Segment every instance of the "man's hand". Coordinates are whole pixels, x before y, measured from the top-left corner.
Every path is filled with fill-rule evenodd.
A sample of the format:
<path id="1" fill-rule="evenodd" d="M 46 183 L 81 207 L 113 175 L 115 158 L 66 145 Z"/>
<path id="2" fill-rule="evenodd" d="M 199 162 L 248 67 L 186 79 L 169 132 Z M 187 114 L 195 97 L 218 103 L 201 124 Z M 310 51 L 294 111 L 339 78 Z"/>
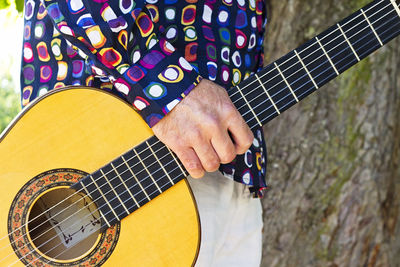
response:
<path id="1" fill-rule="evenodd" d="M 252 143 L 254 138 L 252 133 L 247 125 L 231 101 L 225 90 L 225 89 L 210 81 L 203 79 L 177 106 L 152 128 L 156 136 L 173 151 L 175 152 L 191 176 L 195 178 L 199 178 L 203 176 L 205 171 L 210 172 L 216 171 L 221 163 L 229 163 L 239 154 L 245 153 Z"/>

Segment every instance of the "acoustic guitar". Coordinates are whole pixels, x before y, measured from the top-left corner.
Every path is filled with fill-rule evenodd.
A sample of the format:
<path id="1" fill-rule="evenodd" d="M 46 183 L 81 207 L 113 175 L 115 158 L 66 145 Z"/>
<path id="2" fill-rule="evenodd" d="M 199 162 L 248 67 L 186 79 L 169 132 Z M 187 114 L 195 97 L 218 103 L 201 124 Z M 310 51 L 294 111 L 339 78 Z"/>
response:
<path id="1" fill-rule="evenodd" d="M 83 87 L 69 87 L 51 91 L 27 106 L 0 136 L 0 266 L 101 266 L 117 266 L 122 264 L 132 266 L 189 266 L 195 263 L 200 241 L 200 226 L 195 202 L 186 178 L 188 174 L 176 156 L 154 136 L 151 130 L 128 104 L 116 97 L 100 90 Z M 379 0 L 371 3 L 236 86 L 228 90 L 229 96 L 250 127 L 262 126 L 400 34 L 400 0 Z"/>

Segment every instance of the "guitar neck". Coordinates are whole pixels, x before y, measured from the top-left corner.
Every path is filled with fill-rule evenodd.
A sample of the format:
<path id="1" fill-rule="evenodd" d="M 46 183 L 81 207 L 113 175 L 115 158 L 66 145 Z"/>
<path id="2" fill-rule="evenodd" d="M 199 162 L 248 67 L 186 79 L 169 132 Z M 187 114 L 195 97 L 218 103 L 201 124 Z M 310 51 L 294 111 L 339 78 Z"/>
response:
<path id="1" fill-rule="evenodd" d="M 312 39 L 266 67 L 236 86 L 227 91 L 232 101 L 250 127 L 255 128 L 264 125 L 336 77 L 400 34 L 400 1 L 390 0 L 374 1 Z"/>
<path id="2" fill-rule="evenodd" d="M 237 108 L 251 128 L 263 125 L 313 92 L 388 42 L 400 33 L 400 19 L 399 0 L 382 0 L 373 2 L 344 20 L 278 60 L 236 86 L 228 90 L 229 95 Z M 147 203 L 188 175 L 182 164 L 172 152 L 154 136 L 101 168 L 72 186 L 77 190 L 85 192 L 90 196 L 95 199 L 100 211 L 102 222 L 102 229 L 105 229 Z"/>

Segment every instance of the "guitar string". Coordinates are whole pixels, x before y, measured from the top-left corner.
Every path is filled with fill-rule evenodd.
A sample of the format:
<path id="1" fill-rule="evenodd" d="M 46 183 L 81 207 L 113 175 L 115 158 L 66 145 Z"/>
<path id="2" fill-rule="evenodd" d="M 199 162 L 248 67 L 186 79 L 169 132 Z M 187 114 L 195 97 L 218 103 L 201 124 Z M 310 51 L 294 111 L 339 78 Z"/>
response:
<path id="1" fill-rule="evenodd" d="M 64 251 L 60 252 L 57 256 L 54 257 L 56 258 L 63 254 L 67 252 L 68 251 Z M 50 261 L 47 261 L 48 264 Z M 80 240 L 79 242 L 81 242 Z"/>
<path id="2" fill-rule="evenodd" d="M 64 251 L 59 254 L 59 255 L 65 253 L 65 251 Z M 391 34 L 391 37 L 390 35 L 388 39 L 389 39 L 393 36 Z M 368 54 L 371 52 L 369 51 L 366 53 Z M 393 20 L 392 18 L 391 22 Z M 385 30 L 384 34 L 386 32 Z M 367 45 L 369 43 L 368 41 Z M 374 47 L 373 49 L 375 49 Z"/>
<path id="3" fill-rule="evenodd" d="M 286 86 L 282 89 L 288 88 L 283 79 L 272 87 L 267 89 L 267 91 L 270 91 L 283 83 Z M 356 41 L 353 45 L 358 43 L 367 37 L 376 36 L 372 31 L 366 35 L 362 38 Z M 308 66 L 314 63 L 318 60 L 327 56 L 323 52 L 323 54 L 306 65 Z M 300 67 L 300 69 L 285 77 L 287 80 L 304 69 Z M 266 81 L 263 81 L 263 85 L 271 81 L 277 77 L 280 77 L 281 75 L 279 72 L 278 74 Z M 260 89 L 260 85 L 251 89 L 251 91 L 246 93 L 246 95 L 249 95 L 259 89 Z M 339 46 L 344 44 L 348 42 L 345 41 L 336 45 L 336 46 L 326 52 L 328 53 L 335 49 Z M 301 79 L 308 76 L 307 72 L 306 74 L 298 78 L 291 83 L 295 83 Z M 271 95 L 271 99 L 272 98 L 281 93 L 282 91 L 278 91 L 273 95 Z M 309 71 L 311 73 L 322 65 L 319 65 Z M 243 104 L 242 106 L 238 107 L 239 112 L 242 108 L 247 106 L 247 104 Z M 380 19 L 371 24 L 372 25 L 380 20 L 391 13 L 388 13 Z M 346 50 L 350 50 L 350 46 L 345 49 L 339 52 L 341 53 Z M 329 58 L 332 60 L 338 56 L 337 54 Z M 242 92 L 249 86 L 245 86 L 241 88 Z M 384 26 L 382 25 L 373 29 L 377 30 Z M 368 26 L 360 30 L 362 31 L 371 27 Z M 329 63 L 329 60 L 325 60 L 323 64 Z M 278 70 L 275 67 L 270 72 Z M 289 67 L 281 72 L 284 72 L 290 69 Z M 263 75 L 258 77 L 261 79 L 266 75 Z M 359 32 L 358 33 L 350 37 L 351 38 L 355 37 Z M 293 66 L 301 63 L 298 62 L 291 66 Z M 274 103 L 276 104 L 279 103 L 282 99 Z M 388 22 L 390 22 L 397 18 L 393 18 Z M 313 52 L 320 51 L 323 49 L 319 49 Z M 379 40 L 377 39 L 372 39 L 371 41 Z M 236 92 L 231 95 L 237 94 L 239 92 Z M 298 53 L 300 55 L 304 50 Z M 351 53 L 350 56 L 354 55 L 354 53 Z M 312 78 L 316 78 L 320 76 L 316 76 Z M 341 60 L 336 63 L 339 63 L 343 60 Z M 252 82 L 257 81 L 256 79 Z M 306 59 L 307 57 L 302 58 Z M 243 115 L 247 114 L 248 112 L 244 114 Z M 232 87 L 233 89 L 236 87 Z"/>
<path id="4" fill-rule="evenodd" d="M 293 95 L 290 91 L 286 96 L 280 98 L 278 101 L 274 102 L 276 105 L 285 100 L 289 96 L 293 97 Z M 272 98 L 281 93 L 289 87 L 284 83 L 285 87 L 278 91 L 270 97 Z M 321 72 L 317 75 L 313 77 L 314 79 L 319 77 L 326 72 L 333 69 L 330 67 Z M 374 32 L 372 32 L 366 35 L 354 44 L 358 43 L 368 37 L 374 36 Z M 266 95 L 260 95 L 249 101 L 249 104 L 254 101 L 259 100 Z M 293 91 L 295 92 L 302 88 L 306 85 L 312 82 L 312 80 L 308 81 Z M 259 115 L 262 114 L 270 109 L 274 110 L 274 106 L 270 105 L 269 107 L 264 109 Z M 351 53 L 346 56 L 336 63 L 340 63 L 347 58 L 355 55 Z M 261 88 L 260 86 L 253 88 L 250 92 L 246 93 L 248 95 L 252 93 Z M 376 29 L 379 29 L 384 26 L 396 19 L 397 18 L 393 18 L 387 22 Z M 293 82 L 294 83 L 305 77 L 309 77 L 307 73 L 300 77 Z M 281 81 L 269 89 L 270 90 L 274 89 L 276 86 L 281 85 L 285 81 Z M 254 107 L 252 107 L 254 111 L 256 109 L 261 105 L 265 103 L 261 102 Z M 319 65 L 309 71 L 311 73 L 317 69 L 321 67 L 321 65 Z M 242 106 L 238 108 L 239 111 L 243 108 L 249 107 L 244 103 Z M 251 109 L 246 112 L 240 113 L 244 116 L 250 113 Z M 375 41 L 375 39 L 370 38 L 368 44 Z M 324 61 L 322 64 L 326 64 L 330 61 Z M 252 118 L 248 121 L 257 120 L 254 118 Z M 330 57 L 333 59 L 339 55 L 334 55 L 336 56 Z M 250 128 L 257 126 L 258 122 L 253 126 Z M 388 29 L 383 32 L 383 33 L 387 33 Z M 329 79 L 325 79 L 321 82 L 324 82 Z M 293 75 L 289 75 L 287 79 L 291 77 Z M 297 97 L 300 98 L 304 93 Z M 360 48 L 363 48 L 367 45 L 364 45 Z M 349 51 L 349 48 L 344 49 Z M 373 46 L 372 49 L 376 49 Z M 344 51 L 343 49 L 340 53 Z M 351 63 L 345 65 L 347 66 Z M 287 105 L 282 106 L 286 107 Z M 262 82 L 265 84 L 266 82 Z"/>
<path id="5" fill-rule="evenodd" d="M 310 86 L 312 87 L 300 95 L 301 96 L 306 95 L 304 94 L 310 93 L 314 90 L 314 86 Z M 285 108 L 291 105 L 295 102 L 296 102 L 295 99 L 292 99 L 291 101 L 283 106 L 283 108 Z M 274 113 L 275 114 L 270 114 L 269 116 L 262 120 L 262 124 L 263 123 L 269 120 L 269 118 L 270 118 L 276 114 Z M 253 125 L 250 127 L 255 127 L 259 125 L 257 121 L 255 121 Z M 398 35 L 400 33 L 400 29 L 397 33 L 391 35 L 391 36 Z M 291 96 L 290 92 L 285 98 L 289 96 Z M 252 117 L 250 121 L 255 120 Z M 264 110 L 261 114 L 265 112 L 267 110 Z M 346 64 L 346 66 L 350 65 L 350 63 L 348 64 Z M 260 106 L 261 104 L 257 105 Z M 308 81 L 307 84 L 309 83 Z M 370 43 L 369 41 L 368 43 Z"/>
<path id="6" fill-rule="evenodd" d="M 387 7 L 386 5 L 385 9 Z M 304 49 L 304 51 L 305 51 L 305 50 Z M 302 50 L 302 52 L 303 52 L 303 51 Z"/>
<path id="7" fill-rule="evenodd" d="M 386 5 L 385 9 L 387 7 Z M 376 3 L 375 6 L 377 5 Z"/>
<path id="8" fill-rule="evenodd" d="M 60 256 L 66 252 L 70 249 L 75 246 L 79 243 L 85 240 L 83 239 L 80 240 L 69 248 L 68 249 L 61 252 L 55 256 L 53 257 L 56 258 Z M 153 191 L 153 192 L 149 194 L 151 195 L 158 192 L 159 191 Z M 45 252 L 48 253 L 54 249 L 53 247 L 52 249 L 51 249 Z M 164 187 L 168 184 L 164 184 L 166 185 L 161 186 L 162 189 Z M 57 246 L 58 246 L 62 245 L 61 241 Z M 140 201 L 145 200 L 146 200 L 146 198 L 144 198 Z M 51 262 L 49 261 L 51 260 L 47 260 L 47 263 Z M 174 169 L 180 168 L 178 167 Z M 35 261 L 38 259 L 39 259 L 38 257 Z M 134 207 L 133 205 L 132 207 Z"/>
<path id="9" fill-rule="evenodd" d="M 364 15 L 360 14 L 358 15 L 342 25 L 340 26 L 342 27 L 346 26 L 346 25 L 354 20 L 360 18 L 361 16 L 361 19 Z M 340 30 L 339 29 L 335 29 L 335 30 L 331 32 L 325 36 L 320 39 L 320 41 L 322 41 L 334 33 L 335 33 Z M 389 4 L 377 11 L 371 15 L 369 16 L 371 17 L 375 15 L 380 12 L 386 8 L 391 6 L 390 2 Z M 368 12 L 379 4 L 383 2 L 385 0 L 381 0 L 374 5 L 369 9 L 365 10 L 365 12 Z M 296 58 L 296 54 L 284 61 L 285 62 L 279 63 L 282 65 L 295 58 Z M 336 40 L 336 39 L 341 37 L 343 35 L 339 35 L 326 43 L 325 46 Z M 244 89 L 254 83 L 258 81 L 257 80 L 253 80 L 253 81 L 243 87 L 242 89 Z M 304 59 L 305 59 L 317 52 L 318 51 L 313 51 L 305 56 Z M 353 26 L 348 30 L 351 30 L 358 26 L 361 23 L 366 22 L 364 21 L 361 22 Z M 274 70 L 272 70 L 259 77 L 261 78 L 271 73 Z M 300 54 L 307 51 L 311 47 L 307 47 L 306 49 L 298 53 Z M 236 87 L 232 87 L 227 91 L 234 89 Z M 272 78 L 273 79 L 279 76 L 280 75 L 277 75 Z M 239 92 L 235 92 L 232 96 L 238 93 Z M 343 42 L 338 45 L 340 45 L 346 42 Z M 367 28 L 369 27 L 365 27 L 363 30 Z"/>
<path id="10" fill-rule="evenodd" d="M 7 235 L 9 236 L 11 235 L 22 228 L 26 226 L 26 224 L 30 222 L 35 220 L 41 216 L 45 215 L 45 213 L 50 211 L 55 208 L 60 204 L 66 201 L 72 197 L 79 193 L 85 193 L 82 188 L 76 191 L 76 192 L 59 202 L 54 206 L 38 215 L 29 221 L 25 224 L 14 230 L 10 233 Z M 138 152 L 139 155 L 145 152 L 149 152 L 150 147 Z M 134 155 L 134 156 L 126 160 L 126 162 L 130 161 L 131 160 L 137 159 L 136 155 Z M 139 161 L 136 165 L 131 166 L 129 167 L 134 168 L 142 164 Z M 116 169 L 120 167 L 125 165 L 125 163 L 123 163 L 117 166 L 114 166 L 115 168 Z M 147 159 L 153 155 L 151 153 L 150 155 L 143 159 L 143 161 Z M 155 145 L 162 142 L 160 142 L 157 138 L 157 141 L 152 145 Z M 156 153 L 163 149 L 165 147 L 162 147 L 158 150 L 153 152 Z M 106 175 L 111 173 L 115 170 L 112 170 L 106 173 L 104 174 Z M 110 178 L 110 182 L 115 179 L 119 177 L 118 176 L 111 179 Z M 4 247 L 0 247 L 0 251 L 6 247 L 7 246 L 2 246 Z M 93 184 L 93 182 L 91 182 L 86 185 L 89 186 Z M 129 153 L 132 150 L 133 152 L 133 148 L 125 153 Z M 0 239 L 0 241 L 7 237 L 7 236 L 5 236 Z M 63 210 L 58 213 L 53 216 L 57 216 L 59 213 L 63 212 Z M 106 184 L 104 184 L 98 188 L 100 188 L 100 189 Z M 125 170 L 124 172 L 120 173 L 121 174 L 122 174 L 129 170 Z M 98 178 L 102 178 L 105 176 L 101 176 Z M 154 164 L 152 164 L 147 167 L 150 167 Z M 154 162 L 155 165 L 158 162 Z M 100 168 L 100 169 L 106 166 L 106 165 Z M 150 138 L 146 140 L 147 142 Z M 159 158 L 161 159 L 165 158 L 163 157 L 164 158 Z M 140 171 L 139 173 L 136 174 L 140 174 Z M 74 203 L 70 204 L 73 205 Z M 65 208 L 68 209 L 69 207 Z M 138 146 L 141 144 L 137 145 Z"/>
<path id="11" fill-rule="evenodd" d="M 56 258 L 63 254 L 67 252 L 69 250 L 66 250 L 62 251 L 54 257 Z M 53 247 L 52 249 L 51 249 L 47 252 L 45 253 L 48 253 L 54 249 Z M 362 47 L 366 46 L 370 43 L 369 42 L 364 45 Z M 392 35 L 387 38 L 389 39 L 393 36 Z M 394 26 L 390 28 L 390 31 L 393 27 L 394 28 Z M 77 243 L 82 242 L 82 240 L 81 240 Z M 47 260 L 47 263 L 51 262 Z M 60 243 L 58 246 L 59 246 L 62 244 Z"/>
<path id="12" fill-rule="evenodd" d="M 376 3 L 375 6 L 377 5 Z"/>
<path id="13" fill-rule="evenodd" d="M 81 197 L 81 198 L 55 214 L 50 218 L 32 229 L 31 231 L 33 231 L 41 226 L 45 223 L 48 222 L 54 217 L 60 214 L 68 209 L 72 206 L 84 199 L 86 197 Z M 31 222 L 44 215 L 52 209 L 55 209 L 53 207 L 41 213 L 41 215 L 35 217 L 35 218 L 28 221 L 22 226 L 13 231 L 14 232 L 19 229 L 21 229 Z M 65 219 L 66 221 L 70 217 L 74 215 L 84 209 L 83 207 L 82 209 L 77 211 Z M 13 244 L 21 238 L 25 237 L 27 235 L 23 235 L 9 244 Z M 133 189 L 134 187 L 139 186 L 139 183 L 135 183 L 128 189 Z M 126 173 L 126 172 L 130 172 L 130 169 L 126 169 L 126 170 L 118 174 L 122 175 Z M 158 160 L 162 160 L 170 155 L 167 153 Z M 85 193 L 86 192 L 79 190 L 67 198 L 69 198 L 73 195 L 75 195 L 80 192 Z M 129 167 L 133 169 L 141 164 L 139 161 L 136 165 Z M 94 203 L 99 200 L 103 197 L 100 195 L 99 197 L 93 200 Z M 137 159 L 136 156 L 126 160 L 127 163 L 131 160 Z M 144 192 L 139 189 L 137 193 L 135 193 L 134 197 L 139 194 Z M 154 152 L 156 153 L 159 152 L 166 147 L 164 146 Z M 136 176 L 141 174 L 146 170 L 142 170 L 138 172 L 137 171 Z M 153 166 L 159 162 L 155 161 L 147 167 Z M 128 179 L 124 180 L 127 182 L 135 178 L 133 176 Z M 119 177 L 115 176 L 109 180 L 110 182 Z M 150 158 L 153 155 L 149 155 L 149 156 L 143 159 L 143 161 Z M 48 232 L 45 232 L 35 238 L 38 238 Z M 123 184 L 121 183 L 114 188 L 116 189 Z M 160 141 L 158 141 L 152 145 L 160 143 L 163 145 Z M 169 163 L 175 162 L 176 161 L 171 161 L 166 164 L 167 167 Z M 114 168 L 117 168 L 124 165 L 124 163 Z M 60 202 L 58 204 L 66 201 L 66 198 Z M 8 243 L 7 245 L 2 247 L 1 249 L 8 247 Z M 147 149 L 140 152 L 146 152 L 144 151 L 150 152 Z M 147 177 L 140 182 L 142 182 L 148 179 Z M 154 184 L 150 184 L 150 185 L 144 188 L 145 189 Z M 1 258 L 0 262 L 1 262 L 6 258 Z M 100 189 L 106 184 L 104 184 L 99 187 Z M 154 172 L 160 171 L 162 169 L 158 169 Z M 176 170 L 178 168 L 174 168 L 172 172 Z M 163 176 L 159 179 L 162 179 L 166 176 Z M 124 190 L 122 194 L 128 191 Z M 114 198 L 109 201 L 115 200 L 115 196 Z M 101 209 L 104 205 L 100 207 Z M 112 172 L 106 173 L 108 174 Z M 31 241 L 35 241 L 35 239 Z M 102 178 L 103 176 L 99 177 Z M 11 235 L 12 233 L 8 234 Z"/>
<path id="14" fill-rule="evenodd" d="M 358 16 L 352 19 L 344 24 L 343 25 L 343 26 L 352 21 L 361 15 L 358 15 Z M 383 1 L 381 1 L 379 2 L 374 5 L 369 9 L 368 10 L 372 9 L 373 8 L 377 5 Z M 320 39 L 322 40 L 330 35 L 329 33 L 328 35 L 323 38 Z M 336 37 L 336 38 L 327 43 L 328 44 L 337 38 L 339 37 Z M 375 14 L 380 11 L 378 11 L 371 15 L 371 16 L 375 15 Z M 265 76 L 266 75 L 268 74 L 266 74 L 264 75 L 259 77 L 261 78 Z M 352 27 L 355 27 L 359 25 L 360 23 L 354 26 Z M 390 4 L 386 6 L 383 9 L 387 7 L 388 6 L 390 6 Z M 301 53 L 307 50 L 308 48 L 307 49 L 301 52 Z M 311 54 L 313 53 L 309 54 L 309 57 Z M 315 60 L 312 62 L 311 62 L 312 64 Z M 89 185 L 92 183 L 93 183 L 92 181 Z M 314 53 L 317 51 L 312 52 Z M 294 74 L 297 73 L 296 71 Z M 243 89 L 246 88 L 245 86 Z M 317 59 L 319 59 L 318 57 Z"/>
<path id="15" fill-rule="evenodd" d="M 60 224 L 71 218 L 72 216 L 85 209 L 85 207 L 84 207 L 70 215 L 66 218 L 64 219 L 60 222 L 57 224 Z M 55 238 L 57 238 L 57 235 L 55 235 L 50 238 L 44 243 L 37 247 L 39 249 L 51 241 Z M 81 221 L 75 221 L 73 224 L 68 226 L 65 230 L 66 231 L 70 230 L 73 226 L 80 222 Z M 95 209 L 94 211 L 86 215 L 85 217 L 84 217 L 80 219 L 85 219 L 94 214 L 92 213 L 101 209 Z M 24 258 L 31 254 L 35 250 L 31 250 L 28 254 L 24 255 L 24 257 L 19 258 L 19 260 Z M 155 190 L 155 191 L 148 193 L 149 197 L 160 191 Z M 157 183 L 167 176 L 164 175 L 156 180 Z M 145 197 L 137 201 L 140 203 L 148 199 Z M 163 188 L 169 185 L 169 183 L 165 183 L 159 187 Z M 41 233 L 40 236 L 35 237 L 32 241 L 34 241 L 38 238 L 44 234 L 45 233 Z M 171 171 L 173 172 L 181 167 L 177 166 Z M 150 184 L 143 189 L 147 189 L 153 185 L 154 184 Z M 104 212 L 104 216 L 108 215 L 111 211 L 111 210 L 105 213 Z M 136 184 L 131 186 L 127 189 L 131 189 L 136 186 Z M 137 207 L 135 203 L 133 206 L 129 206 L 129 208 Z M 121 206 L 123 204 L 119 203 L 116 207 L 117 208 Z M 19 249 L 23 248 L 27 245 L 24 244 L 23 246 L 19 247 Z M 164 166 L 166 166 L 175 161 L 171 161 Z M 179 176 L 172 180 L 178 180 L 179 182 Z M 46 233 L 48 232 L 53 229 L 49 229 L 44 232 Z M 137 192 L 134 196 L 135 197 L 141 192 Z M 126 200 L 124 203 L 129 205 Z M 147 203 L 146 201 L 143 205 Z M 26 236 L 27 234 L 23 235 Z M 101 206 L 102 207 L 105 205 Z"/>
<path id="16" fill-rule="evenodd" d="M 283 109 L 292 104 L 295 100 L 292 96 L 292 94 L 288 93 L 285 97 L 281 98 L 278 102 L 278 103 L 284 100 L 289 97 L 293 98 L 289 103 L 286 104 L 282 107 Z M 304 92 L 300 95 L 299 96 L 300 98 L 311 91 L 315 88 L 313 84 L 312 87 Z M 385 39 L 385 42 L 395 36 L 399 34 L 400 30 L 396 32 L 395 32 Z M 257 126 L 258 124 L 257 120 L 253 117 L 247 122 L 255 121 L 255 122 L 252 126 L 248 126 L 252 128 Z M 264 113 L 273 108 L 273 106 L 269 106 L 269 107 L 265 109 L 260 113 L 258 115 L 264 114 Z M 268 121 L 270 117 L 275 115 L 275 111 L 274 113 L 263 119 L 262 120 L 263 122 Z M 311 80 L 310 80 L 295 90 L 295 92 L 298 90 L 311 82 Z M 369 44 L 374 41 L 373 39 L 369 40 L 366 44 L 362 46 L 362 48 L 366 47 Z M 331 69 L 329 68 L 322 72 L 315 77 L 320 77 L 323 73 Z M 384 31 L 384 33 L 385 33 L 395 28 L 396 27 L 391 27 Z M 264 104 L 262 102 L 258 104 L 253 108 L 255 109 Z M 341 60 L 338 62 L 340 62 L 349 57 L 353 55 L 349 54 Z M 322 81 L 323 83 L 331 78 L 327 78 Z M 353 63 L 349 63 L 344 66 L 346 67 Z M 256 100 L 256 99 L 261 97 L 259 96 L 252 100 L 252 101 Z M 376 50 L 373 46 L 371 50 Z M 286 89 L 288 87 L 284 87 L 282 91 Z M 246 112 L 247 115 L 250 112 Z M 389 21 L 390 23 L 393 19 Z"/>
<path id="17" fill-rule="evenodd" d="M 75 246 L 79 243 L 85 240 L 86 239 L 82 239 L 80 240 L 69 248 L 54 256 L 54 258 L 56 258 L 60 256 L 64 253 L 68 251 L 70 249 Z M 51 249 L 45 252 L 48 253 L 54 249 L 53 247 L 52 249 Z M 154 193 L 157 193 L 157 191 L 153 191 L 150 195 Z M 46 260 L 46 261 L 49 265 L 50 260 Z M 57 246 L 58 246 L 62 245 L 61 241 Z M 160 187 L 162 188 L 166 186 L 166 184 L 162 186 Z M 145 200 L 146 200 L 146 198 L 144 198 L 140 201 Z M 36 261 L 40 258 L 38 258 L 34 261 Z M 177 169 L 176 167 L 175 169 Z"/>
<path id="18" fill-rule="evenodd" d="M 302 93 L 299 97 L 301 97 L 306 94 L 309 93 L 310 93 L 314 90 L 314 86 L 312 85 L 309 89 Z M 263 119 L 262 118 L 262 123 L 267 122 L 271 117 L 275 115 L 276 114 L 270 114 L 270 115 Z M 293 102 L 297 102 L 293 98 L 291 101 L 283 106 L 283 108 L 285 108 L 291 105 L 292 105 Z M 399 31 L 394 33 L 391 35 L 390 35 L 388 39 L 392 38 L 394 36 L 399 35 L 400 31 L 399 29 Z M 259 125 L 257 121 L 255 121 L 255 123 L 250 128 L 255 127 Z M 259 115 L 264 113 L 269 109 L 273 107 L 269 107 L 268 109 L 262 111 Z M 285 99 L 291 96 L 291 93 L 290 93 L 285 96 Z M 263 103 L 259 103 L 255 108 L 259 107 Z M 249 122 L 256 119 L 255 118 L 251 118 L 249 121 Z M 349 63 L 344 66 L 346 67 L 352 63 Z M 329 78 L 324 80 L 322 81 L 324 82 L 330 79 Z M 323 72 L 324 74 L 325 72 L 330 69 L 328 69 Z M 368 44 L 372 41 L 370 41 L 366 43 Z M 306 83 L 307 84 L 311 83 L 310 82 L 310 81 Z M 350 56 L 349 54 L 346 58 Z M 393 27 L 389 29 L 393 29 Z M 385 32 L 388 31 L 387 29 Z"/>
<path id="19" fill-rule="evenodd" d="M 37 247 L 37 249 L 41 249 L 40 248 L 53 240 L 59 236 L 55 235 L 54 236 L 53 236 L 45 242 L 44 243 Z M 30 252 L 25 255 L 9 265 L 10 266 L 14 265 L 14 264 L 28 256 L 36 250 L 31 250 Z M 61 241 L 57 246 L 43 253 L 46 255 L 47 254 L 54 249 L 59 246 L 63 244 L 62 243 Z M 75 224 L 79 222 L 78 220 L 71 225 L 66 228 L 65 231 L 70 230 Z M 157 190 L 147 194 L 150 196 L 149 197 L 158 192 Z M 75 244 L 71 247 L 71 248 L 77 244 L 85 240 L 85 238 L 80 240 Z M 146 200 L 148 199 L 145 197 L 138 201 L 139 203 Z M 93 215 L 93 213 L 90 213 L 86 215 L 83 219 L 87 218 L 89 216 Z M 169 184 L 167 183 L 161 186 L 159 187 L 162 188 L 166 187 Z M 75 213 L 71 215 L 66 219 L 64 219 L 61 223 L 68 219 L 70 217 L 75 214 Z M 173 171 L 179 169 L 179 165 L 178 167 L 175 167 Z M 160 178 L 155 181 L 160 181 L 164 176 Z M 137 205 L 132 205 L 134 206 L 129 206 L 129 208 L 135 207 Z M 108 212 L 103 215 L 108 215 L 111 211 Z M 59 254 L 55 256 L 55 258 L 61 255 L 62 254 Z M 121 204 L 118 204 L 117 207 L 121 207 Z M 145 189 L 146 189 L 152 185 L 148 185 Z M 51 230 L 50 228 L 47 232 Z M 83 207 L 81 210 L 84 209 Z M 21 247 L 25 247 L 25 244 L 24 246 Z M 62 252 L 63 253 L 66 251 Z"/>
<path id="20" fill-rule="evenodd" d="M 335 49 L 339 46 L 347 43 L 347 40 L 338 44 L 334 47 L 327 51 L 327 54 Z M 310 53 L 303 57 L 303 60 L 307 59 L 310 56 L 318 51 L 320 51 L 323 49 L 318 49 L 311 53 Z M 307 66 L 322 58 L 327 56 L 323 53 L 322 55 L 316 58 L 307 65 Z M 288 79 L 304 69 L 299 69 L 291 74 L 284 78 Z M 241 88 L 242 92 L 244 90 L 252 84 L 258 80 L 254 80 Z M 264 82 L 264 84 L 269 82 L 276 78 L 282 75 L 279 73 L 274 76 L 268 80 Z M 258 77 L 261 79 L 266 76 L 270 73 L 276 70 L 274 67 L 273 69 L 266 73 Z M 371 27 L 368 25 L 349 38 L 352 38 L 364 30 Z M 393 10 L 371 24 L 378 22 L 385 17 L 396 10 Z M 284 83 L 284 80 L 274 85 L 275 86 L 266 90 L 269 91 L 273 89 L 280 84 Z M 261 87 L 257 86 L 246 94 L 248 95 Z M 279 65 L 281 66 L 291 59 L 295 59 L 297 57 L 294 56 Z M 286 71 L 300 62 L 292 65 L 288 68 L 283 70 L 282 72 Z M 300 79 L 307 76 L 305 74 L 293 82 L 297 82 Z M 355 27 L 359 26 L 361 23 L 365 23 L 365 20 L 353 26 Z M 306 49 L 297 53 L 300 55 L 308 49 Z M 234 96 L 240 92 L 236 91 L 230 96 Z M 272 98 L 282 91 L 278 91 L 278 92 L 270 97 Z M 340 37 L 343 37 L 343 35 L 339 35 L 334 39 L 332 41 Z M 245 104 L 238 108 L 239 110 L 247 105 Z M 237 87 L 231 87 L 230 89 L 231 91 Z M 338 55 L 336 55 L 330 58 L 333 59 Z M 373 31 L 367 35 L 374 34 Z M 324 63 L 329 63 L 329 61 L 325 61 Z M 384 7 L 385 8 L 391 5 L 391 4 Z M 357 43 L 361 40 L 359 40 L 355 43 Z M 350 50 L 350 47 L 346 48 Z M 375 12 L 377 13 L 382 10 Z M 328 42 L 325 46 L 329 44 Z M 379 29 L 380 27 L 375 28 Z M 307 47 L 310 48 L 311 46 Z M 335 32 L 337 31 L 332 31 Z"/>
<path id="21" fill-rule="evenodd" d="M 61 255 L 67 251 L 63 251 L 56 256 L 57 258 L 60 254 Z M 50 250 L 45 253 L 45 254 L 53 250 L 54 248 Z M 157 191 L 156 191 L 152 193 L 157 193 Z M 82 241 L 81 239 L 78 243 Z M 117 205 L 119 206 L 122 204 Z M 111 212 L 110 210 L 108 213 Z M 63 243 L 58 244 L 60 245 Z"/>

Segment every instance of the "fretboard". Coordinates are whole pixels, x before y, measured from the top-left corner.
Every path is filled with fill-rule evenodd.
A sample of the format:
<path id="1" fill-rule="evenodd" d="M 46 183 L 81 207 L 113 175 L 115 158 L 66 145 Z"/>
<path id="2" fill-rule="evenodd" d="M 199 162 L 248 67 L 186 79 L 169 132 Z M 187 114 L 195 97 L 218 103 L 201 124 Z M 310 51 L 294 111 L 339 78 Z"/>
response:
<path id="1" fill-rule="evenodd" d="M 256 74 L 228 90 L 228 94 L 239 111 L 251 128 L 259 127 L 265 124 L 318 89 L 331 80 L 400 34 L 400 17 L 399 0 L 379 0 L 371 3 L 301 46 L 266 67 Z M 83 179 L 72 187 L 89 195 L 96 203 L 101 215 L 103 229 L 112 225 L 147 203 L 188 175 L 183 166 L 174 154 L 154 136 Z"/>
<path id="2" fill-rule="evenodd" d="M 72 186 L 73 188 L 89 195 L 96 204 L 100 212 L 102 221 L 102 229 L 105 229 L 114 224 L 147 203 L 178 182 L 189 175 L 175 154 L 170 150 L 154 136 L 153 136 L 103 167 L 91 174 Z"/>
<path id="3" fill-rule="evenodd" d="M 266 67 L 256 74 L 250 77 L 235 87 L 227 91 L 233 102 L 250 127 L 254 128 L 264 125 L 321 87 L 400 34 L 400 1 L 380 0 L 371 3 L 312 39 Z"/>

